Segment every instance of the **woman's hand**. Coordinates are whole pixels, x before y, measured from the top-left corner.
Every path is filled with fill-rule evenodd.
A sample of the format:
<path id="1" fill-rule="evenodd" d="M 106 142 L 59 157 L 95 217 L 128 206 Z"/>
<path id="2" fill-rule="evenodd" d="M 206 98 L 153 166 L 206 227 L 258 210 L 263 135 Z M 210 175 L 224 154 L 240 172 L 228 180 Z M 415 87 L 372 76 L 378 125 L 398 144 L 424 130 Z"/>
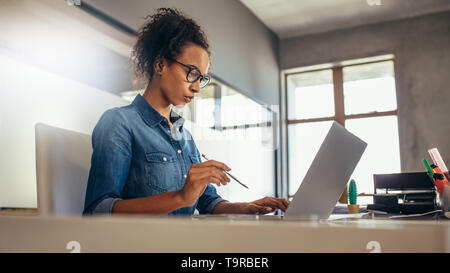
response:
<path id="1" fill-rule="evenodd" d="M 273 212 L 278 209 L 280 209 L 285 212 L 290 203 L 287 199 L 281 198 L 266 197 L 252 202 L 239 202 L 235 203 L 226 201 L 227 202 L 221 202 L 216 205 L 213 211 L 214 214 L 264 214 L 268 213 Z"/>
<path id="2" fill-rule="evenodd" d="M 205 162 L 196 164 L 192 164 L 188 172 L 184 186 L 180 191 L 181 198 L 186 204 L 186 206 L 193 206 L 198 198 L 202 195 L 206 187 L 210 183 L 214 183 L 218 185 L 225 185 L 231 181 L 223 171 L 223 170 L 230 171 L 231 169 L 226 165 L 224 163 L 213 160 L 210 160 Z"/>
<path id="3" fill-rule="evenodd" d="M 291 202 L 284 198 L 264 197 L 264 198 L 253 201 L 248 203 L 248 213 L 253 214 L 264 214 L 276 211 L 277 209 L 281 209 L 284 213 Z"/>

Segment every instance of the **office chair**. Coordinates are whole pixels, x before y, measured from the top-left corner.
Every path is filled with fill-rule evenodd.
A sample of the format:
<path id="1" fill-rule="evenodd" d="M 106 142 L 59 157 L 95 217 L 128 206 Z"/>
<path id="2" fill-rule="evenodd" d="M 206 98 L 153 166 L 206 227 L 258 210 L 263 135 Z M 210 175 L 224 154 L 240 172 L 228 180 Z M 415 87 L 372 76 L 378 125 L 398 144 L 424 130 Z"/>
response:
<path id="1" fill-rule="evenodd" d="M 35 127 L 36 155 L 36 166 L 38 211 L 39 215 L 82 215 L 92 152 L 91 141 L 91 136 L 39 123 Z"/>

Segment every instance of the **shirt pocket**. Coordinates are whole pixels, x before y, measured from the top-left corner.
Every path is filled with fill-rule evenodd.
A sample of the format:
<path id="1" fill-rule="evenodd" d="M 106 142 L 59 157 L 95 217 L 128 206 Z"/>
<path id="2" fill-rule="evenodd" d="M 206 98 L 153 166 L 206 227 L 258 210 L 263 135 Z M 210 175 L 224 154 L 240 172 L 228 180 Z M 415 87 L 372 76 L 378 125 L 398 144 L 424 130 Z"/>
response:
<path id="1" fill-rule="evenodd" d="M 147 162 L 145 168 L 147 178 L 147 182 L 148 186 L 152 189 L 151 194 L 152 195 L 164 192 L 175 190 L 178 184 L 177 177 L 177 165 L 176 158 L 172 156 L 165 153 L 157 152 L 145 153 L 146 160 Z"/>

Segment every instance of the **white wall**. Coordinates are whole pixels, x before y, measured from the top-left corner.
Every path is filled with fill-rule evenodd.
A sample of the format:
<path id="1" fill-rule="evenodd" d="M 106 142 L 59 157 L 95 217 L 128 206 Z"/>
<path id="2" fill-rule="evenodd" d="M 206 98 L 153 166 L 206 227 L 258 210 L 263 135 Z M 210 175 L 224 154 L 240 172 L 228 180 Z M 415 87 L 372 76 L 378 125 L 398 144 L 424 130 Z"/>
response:
<path id="1" fill-rule="evenodd" d="M 36 68 L 9 58 L 0 54 L 0 188 L 0 207 L 37 207 L 35 160 L 35 142 L 34 125 L 39 122 L 87 134 L 91 133 L 100 116 L 105 110 L 113 107 L 127 104 L 127 102 L 114 95 L 79 83 Z"/>

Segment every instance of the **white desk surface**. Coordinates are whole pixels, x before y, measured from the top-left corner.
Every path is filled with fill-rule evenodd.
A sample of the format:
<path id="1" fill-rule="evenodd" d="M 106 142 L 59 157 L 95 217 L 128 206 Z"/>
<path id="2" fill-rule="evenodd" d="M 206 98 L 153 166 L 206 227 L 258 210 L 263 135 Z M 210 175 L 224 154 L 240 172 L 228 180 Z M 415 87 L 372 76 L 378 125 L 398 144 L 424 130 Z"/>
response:
<path id="1" fill-rule="evenodd" d="M 255 221 L 238 216 L 234 217 L 191 218 L 187 217 L 174 218 L 170 217 L 128 216 L 62 217 L 40 216 L 14 216 L 0 215 L 0 252 L 70 252 L 66 248 L 68 242 L 75 241 L 80 242 L 81 252 L 143 252 L 232 253 L 325 252 L 371 252 L 373 244 L 378 245 L 381 252 L 450 252 L 450 220 L 401 220 L 355 219 L 307 221 L 269 220 Z"/>

